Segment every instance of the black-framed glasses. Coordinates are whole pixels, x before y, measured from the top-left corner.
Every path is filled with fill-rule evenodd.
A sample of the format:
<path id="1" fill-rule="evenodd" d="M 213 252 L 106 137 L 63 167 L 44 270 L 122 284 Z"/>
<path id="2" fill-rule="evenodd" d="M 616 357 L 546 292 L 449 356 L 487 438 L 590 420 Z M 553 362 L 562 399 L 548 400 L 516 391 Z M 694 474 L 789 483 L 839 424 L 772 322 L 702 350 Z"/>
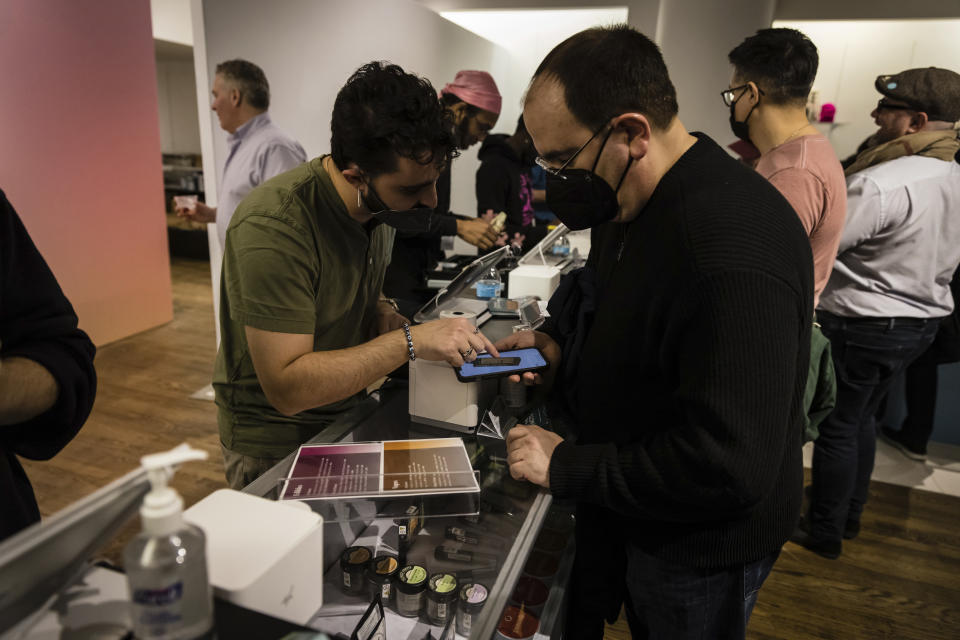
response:
<path id="1" fill-rule="evenodd" d="M 735 87 L 726 89 L 720 93 L 726 107 L 731 107 L 743 94 L 742 92 L 740 96 L 736 96 L 736 91 L 744 90 L 749 87 L 749 83 Z M 765 95 L 765 93 L 761 88 L 757 87 L 758 91 L 760 95 Z"/>
<path id="2" fill-rule="evenodd" d="M 535 157 L 535 163 L 546 172 L 554 176 L 565 180 L 567 178 L 561 172 L 575 159 L 580 152 L 588 146 L 607 125 L 607 122 L 593 133 L 589 139 L 584 143 L 559 167 L 553 167 L 545 159 L 540 156 Z"/>
<path id="3" fill-rule="evenodd" d="M 876 108 L 878 110 L 914 110 L 912 106 L 895 104 L 888 102 L 886 99 L 882 98 L 878 101 Z"/>

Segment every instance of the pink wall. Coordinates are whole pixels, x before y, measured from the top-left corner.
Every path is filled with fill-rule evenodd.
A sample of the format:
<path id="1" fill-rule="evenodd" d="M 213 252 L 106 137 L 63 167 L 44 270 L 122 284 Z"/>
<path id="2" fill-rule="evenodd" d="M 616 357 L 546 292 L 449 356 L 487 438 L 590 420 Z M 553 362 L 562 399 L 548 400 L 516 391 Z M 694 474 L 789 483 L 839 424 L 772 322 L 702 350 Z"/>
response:
<path id="1" fill-rule="evenodd" d="M 149 0 L 3 0 L 0 4 L 0 183 L 77 311 L 81 326 L 97 344 L 103 344 L 172 320 L 171 284 L 165 225 L 157 89 Z"/>

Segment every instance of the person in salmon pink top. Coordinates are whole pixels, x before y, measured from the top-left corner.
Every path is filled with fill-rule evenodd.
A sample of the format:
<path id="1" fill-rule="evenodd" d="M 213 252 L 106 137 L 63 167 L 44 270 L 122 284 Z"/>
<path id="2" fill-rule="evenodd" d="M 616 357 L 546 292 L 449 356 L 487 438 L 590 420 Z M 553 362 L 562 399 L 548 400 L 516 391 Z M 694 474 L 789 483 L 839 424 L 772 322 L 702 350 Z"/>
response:
<path id="1" fill-rule="evenodd" d="M 727 55 L 734 68 L 728 89 L 722 92 L 725 104 L 729 107 L 731 128 L 738 137 L 752 144 L 762 153 L 755 169 L 781 192 L 796 212 L 809 237 L 814 259 L 814 301 L 815 307 L 833 269 L 846 216 L 846 185 L 843 169 L 830 143 L 808 120 L 805 107 L 818 67 L 818 49 L 802 32 L 788 28 L 762 29 L 746 39 Z"/>

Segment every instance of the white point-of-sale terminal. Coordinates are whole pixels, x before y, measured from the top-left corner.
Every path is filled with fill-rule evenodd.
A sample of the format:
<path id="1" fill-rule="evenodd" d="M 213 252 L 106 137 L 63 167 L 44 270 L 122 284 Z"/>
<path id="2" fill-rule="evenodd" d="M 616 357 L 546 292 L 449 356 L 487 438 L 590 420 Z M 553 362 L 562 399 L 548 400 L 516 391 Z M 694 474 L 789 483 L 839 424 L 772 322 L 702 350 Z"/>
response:
<path id="1" fill-rule="evenodd" d="M 462 382 L 457 378 L 455 370 L 448 363 L 429 361 L 418 358 L 409 364 L 409 413 L 413 421 L 466 433 L 475 432 L 483 412 L 497 391 L 496 381 L 485 380 Z M 464 300 L 460 303 L 461 310 L 447 309 L 440 312 L 440 317 L 462 317 L 471 321 L 475 326 L 486 317 L 486 301 Z"/>
<path id="2" fill-rule="evenodd" d="M 296 501 L 274 501 L 228 489 L 221 489 L 202 499 L 183 513 L 184 520 L 203 529 L 206 535 L 209 578 L 217 596 L 243 607 L 299 624 L 305 624 L 323 604 L 323 519 L 303 503 Z"/>

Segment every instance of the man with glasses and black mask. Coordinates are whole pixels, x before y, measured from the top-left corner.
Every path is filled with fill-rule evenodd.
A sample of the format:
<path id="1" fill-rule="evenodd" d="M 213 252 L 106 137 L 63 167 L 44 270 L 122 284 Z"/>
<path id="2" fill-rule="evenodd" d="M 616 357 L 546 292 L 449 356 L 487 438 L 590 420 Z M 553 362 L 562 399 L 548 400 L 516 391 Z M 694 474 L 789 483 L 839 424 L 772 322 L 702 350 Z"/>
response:
<path id="1" fill-rule="evenodd" d="M 359 68 L 338 93 L 332 114 L 331 154 L 316 158 L 255 188 L 238 206 L 226 234 L 220 319 L 222 338 L 214 375 L 219 427 L 228 483 L 236 489 L 245 486 L 358 402 L 369 385 L 412 359 L 442 360 L 458 367 L 484 349 L 497 353 L 487 339 L 465 319 L 444 319 L 413 327 L 380 292 L 395 232 L 416 233 L 428 228 L 437 201 L 436 184 L 440 172 L 457 153 L 450 120 L 429 82 L 392 65 L 374 62 Z"/>
<path id="2" fill-rule="evenodd" d="M 552 384 L 570 404 L 572 437 L 565 439 L 536 425 L 517 425 L 508 434 L 510 474 L 548 488 L 555 498 L 577 502 L 577 555 L 571 587 L 570 637 L 602 638 L 604 617 L 615 618 L 624 602 L 634 637 L 681 638 L 743 638 L 758 591 L 800 516 L 802 400 L 808 366 L 813 288 L 812 255 L 805 232 L 788 202 L 761 176 L 736 161 L 705 135 L 688 133 L 677 117 L 676 93 L 656 44 L 626 25 L 585 30 L 558 45 L 539 66 L 526 97 L 523 116 L 548 175 L 547 202 L 560 220 L 573 229 L 594 229 L 587 270 L 580 273 L 581 308 L 594 308 L 572 323 L 562 312 L 567 302 L 560 290 L 551 301 L 551 318 L 543 332 L 520 332 L 498 343 L 499 348 L 538 345 L 554 367 L 542 379 L 525 373 L 525 382 Z"/>
<path id="3" fill-rule="evenodd" d="M 722 92 L 724 103 L 729 108 L 731 129 L 736 136 L 754 145 L 762 155 L 754 168 L 781 192 L 793 207 L 808 234 L 814 258 L 815 283 L 814 298 L 815 307 L 831 273 L 845 219 L 846 191 L 843 170 L 830 143 L 807 119 L 806 102 L 818 69 L 818 53 L 815 45 L 802 33 L 793 28 L 762 29 L 730 51 L 728 57 L 734 69 L 729 88 Z"/>
<path id="4" fill-rule="evenodd" d="M 794 540 L 825 558 L 838 558 L 844 539 L 856 538 L 868 493 L 876 446 L 876 412 L 893 379 L 930 346 L 941 322 L 953 309 L 950 281 L 960 259 L 960 166 L 953 160 L 960 149 L 960 74 L 931 66 L 877 77 L 875 87 L 882 97 L 871 114 L 879 128 L 872 147 L 860 153 L 847 170 L 847 217 L 832 275 L 820 299 L 817 317 L 831 343 L 838 384 L 837 406 L 823 423 L 814 449 L 810 511 Z"/>

